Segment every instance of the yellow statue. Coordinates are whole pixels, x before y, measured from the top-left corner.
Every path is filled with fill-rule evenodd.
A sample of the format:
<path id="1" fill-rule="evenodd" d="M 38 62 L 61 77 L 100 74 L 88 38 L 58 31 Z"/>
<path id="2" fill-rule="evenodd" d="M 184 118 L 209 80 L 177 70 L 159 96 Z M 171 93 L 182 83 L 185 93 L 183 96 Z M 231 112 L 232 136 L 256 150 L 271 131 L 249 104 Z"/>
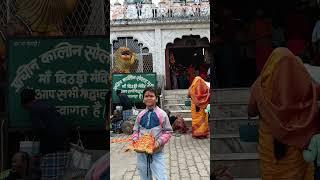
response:
<path id="1" fill-rule="evenodd" d="M 136 53 L 132 52 L 129 48 L 125 47 L 121 47 L 119 48 L 118 48 L 114 55 L 115 60 L 113 69 L 113 73 L 131 73 L 133 70 L 136 60 Z"/>

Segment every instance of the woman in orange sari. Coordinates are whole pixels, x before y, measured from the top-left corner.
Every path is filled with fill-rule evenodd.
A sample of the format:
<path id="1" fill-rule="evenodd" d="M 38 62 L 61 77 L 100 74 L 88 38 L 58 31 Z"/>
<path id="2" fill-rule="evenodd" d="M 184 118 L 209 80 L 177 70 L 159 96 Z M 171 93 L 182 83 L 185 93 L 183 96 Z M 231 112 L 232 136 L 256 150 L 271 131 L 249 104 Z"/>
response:
<path id="1" fill-rule="evenodd" d="M 319 131 L 319 120 L 317 120 L 318 113 L 317 108 L 317 101 L 318 95 L 316 85 L 312 80 L 309 74 L 302 63 L 301 59 L 297 58 L 293 53 L 286 48 L 277 48 L 271 54 L 260 75 L 252 87 L 250 100 L 248 108 L 248 114 L 250 117 L 260 115 L 259 134 L 259 141 L 258 150 L 260 157 L 260 162 L 261 178 L 264 180 L 273 180 L 277 179 L 286 180 L 313 180 L 313 164 L 309 164 L 305 162 L 302 155 L 302 151 L 308 144 L 312 135 Z"/>
<path id="2" fill-rule="evenodd" d="M 197 76 L 193 81 L 189 89 L 188 95 L 191 99 L 191 103 L 192 123 L 192 136 L 195 138 L 205 138 L 209 135 L 208 120 L 208 113 L 204 112 L 210 100 L 210 90 L 206 83 L 201 77 Z"/>

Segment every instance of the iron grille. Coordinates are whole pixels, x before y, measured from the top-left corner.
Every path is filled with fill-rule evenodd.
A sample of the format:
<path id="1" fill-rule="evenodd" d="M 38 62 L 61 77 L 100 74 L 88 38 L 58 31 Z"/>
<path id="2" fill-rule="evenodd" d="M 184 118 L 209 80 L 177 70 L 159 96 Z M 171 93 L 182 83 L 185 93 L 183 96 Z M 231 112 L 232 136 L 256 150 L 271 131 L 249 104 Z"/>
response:
<path id="1" fill-rule="evenodd" d="M 63 21 L 61 27 L 60 27 L 64 35 L 74 36 L 75 35 L 107 35 L 109 32 L 109 1 L 105 0 L 75 0 L 76 4 L 74 8 L 70 14 L 65 16 Z M 24 23 L 30 26 L 30 22 L 24 17 L 17 16 L 17 0 L 0 0 L 0 27 L 6 27 L 9 23 Z M 45 2 L 47 5 L 56 3 L 56 5 L 62 2 L 67 2 L 63 0 L 50 0 L 43 2 L 42 0 L 28 0 L 27 3 L 32 4 L 36 6 L 41 4 L 41 6 L 45 6 Z M 54 12 L 54 15 L 50 14 L 50 12 L 42 12 L 45 13 L 49 13 L 45 15 L 58 16 L 61 15 L 59 12 Z M 62 4 L 60 8 L 65 8 Z M 22 20 L 20 22 L 16 19 Z M 44 16 L 43 14 L 39 16 Z M 48 9 L 45 10 L 49 11 Z M 28 28 L 31 29 L 31 27 Z"/>

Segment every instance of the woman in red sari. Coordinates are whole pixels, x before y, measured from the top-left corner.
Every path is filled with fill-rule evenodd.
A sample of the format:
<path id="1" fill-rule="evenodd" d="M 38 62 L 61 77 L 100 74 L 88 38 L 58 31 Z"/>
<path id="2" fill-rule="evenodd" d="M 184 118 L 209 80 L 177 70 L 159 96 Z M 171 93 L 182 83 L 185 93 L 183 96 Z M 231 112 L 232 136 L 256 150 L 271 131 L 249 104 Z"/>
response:
<path id="1" fill-rule="evenodd" d="M 190 85 L 188 94 L 190 98 L 191 96 L 191 103 L 192 123 L 192 136 L 196 138 L 205 138 L 209 135 L 208 118 L 208 113 L 204 112 L 210 100 L 210 88 L 208 87 L 206 83 L 201 77 L 197 76 L 193 81 L 191 87 Z"/>

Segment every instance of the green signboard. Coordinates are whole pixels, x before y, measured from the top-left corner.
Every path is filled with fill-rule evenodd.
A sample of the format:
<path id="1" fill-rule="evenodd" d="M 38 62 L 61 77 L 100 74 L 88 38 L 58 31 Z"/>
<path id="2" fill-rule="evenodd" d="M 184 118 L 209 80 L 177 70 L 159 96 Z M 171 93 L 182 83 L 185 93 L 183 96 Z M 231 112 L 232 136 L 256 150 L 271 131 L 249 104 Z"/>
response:
<path id="1" fill-rule="evenodd" d="M 143 90 L 147 87 L 152 87 L 156 88 L 157 84 L 156 75 L 155 73 L 135 73 L 133 74 L 112 74 L 112 101 L 115 103 L 119 103 L 119 99 L 116 94 L 116 90 L 121 90 L 121 92 L 127 94 L 131 102 L 142 102 L 143 98 L 142 96 L 143 92 Z"/>
<path id="2" fill-rule="evenodd" d="M 12 128 L 27 128 L 31 126 L 29 119 L 28 113 L 22 109 L 20 102 L 20 93 L 25 88 L 35 89 L 37 99 L 47 100 L 50 103 L 56 106 L 57 110 L 64 116 L 68 124 L 72 126 L 79 126 L 85 128 L 104 128 L 105 120 L 105 98 L 110 86 L 108 81 L 110 65 L 109 40 L 103 37 L 91 36 L 86 37 L 76 38 L 23 38 L 9 40 L 8 47 L 8 67 L 9 85 L 8 92 L 9 114 L 9 126 Z"/>

